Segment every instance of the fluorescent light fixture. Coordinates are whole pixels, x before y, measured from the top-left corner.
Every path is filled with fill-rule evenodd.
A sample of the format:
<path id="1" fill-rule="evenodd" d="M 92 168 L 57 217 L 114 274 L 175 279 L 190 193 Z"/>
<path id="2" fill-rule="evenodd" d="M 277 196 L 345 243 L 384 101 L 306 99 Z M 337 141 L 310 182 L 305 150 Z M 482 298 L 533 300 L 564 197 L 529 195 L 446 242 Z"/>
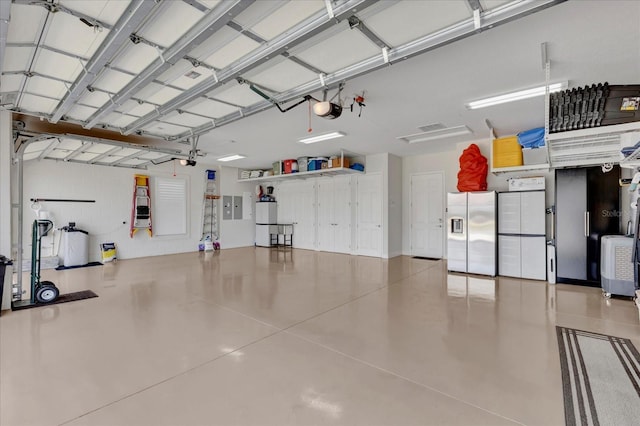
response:
<path id="1" fill-rule="evenodd" d="M 219 161 L 226 162 L 241 159 L 246 158 L 245 156 L 236 154 L 235 154 L 224 157 L 216 159 Z"/>
<path id="2" fill-rule="evenodd" d="M 501 95 L 478 100 L 467 103 L 466 106 L 469 109 L 475 109 L 526 99 L 545 95 L 546 86 L 541 86 L 533 88 L 509 93 Z M 568 82 L 561 82 L 548 85 L 550 93 L 557 92 L 566 89 L 568 85 Z"/>
<path id="3" fill-rule="evenodd" d="M 337 132 L 332 132 L 314 136 L 300 139 L 299 142 L 307 144 L 333 139 L 342 137 L 346 135 L 344 132 L 336 131 Z"/>
<path id="4" fill-rule="evenodd" d="M 398 137 L 396 138 L 408 143 L 415 143 L 424 142 L 458 136 L 464 135 L 473 133 L 471 129 L 464 125 L 450 127 L 449 128 L 437 129 L 425 132 L 409 135 Z"/>

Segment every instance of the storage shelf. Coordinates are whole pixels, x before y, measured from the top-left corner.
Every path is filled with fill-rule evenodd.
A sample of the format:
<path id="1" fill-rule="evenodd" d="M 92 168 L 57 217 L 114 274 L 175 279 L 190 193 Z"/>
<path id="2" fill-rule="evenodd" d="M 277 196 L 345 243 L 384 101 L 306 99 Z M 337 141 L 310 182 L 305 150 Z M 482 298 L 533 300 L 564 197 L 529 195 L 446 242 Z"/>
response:
<path id="1" fill-rule="evenodd" d="M 269 181 L 285 179 L 301 179 L 319 176 L 328 176 L 350 174 L 354 174 L 365 173 L 363 171 L 342 167 L 338 167 L 336 168 L 329 168 L 310 171 L 276 175 L 258 177 L 254 178 L 238 179 L 238 182 L 265 181 Z"/>
<path id="2" fill-rule="evenodd" d="M 551 133 L 547 136 L 547 140 L 551 141 L 573 139 L 586 139 L 602 135 L 626 133 L 624 132 L 640 131 L 640 122 L 631 122 L 622 124 L 587 128 L 555 133 Z"/>
<path id="3" fill-rule="evenodd" d="M 496 174 L 517 172 L 538 171 L 543 170 L 548 171 L 550 168 L 549 164 L 543 163 L 545 164 L 528 165 L 507 167 L 497 168 L 492 168 L 490 173 Z"/>

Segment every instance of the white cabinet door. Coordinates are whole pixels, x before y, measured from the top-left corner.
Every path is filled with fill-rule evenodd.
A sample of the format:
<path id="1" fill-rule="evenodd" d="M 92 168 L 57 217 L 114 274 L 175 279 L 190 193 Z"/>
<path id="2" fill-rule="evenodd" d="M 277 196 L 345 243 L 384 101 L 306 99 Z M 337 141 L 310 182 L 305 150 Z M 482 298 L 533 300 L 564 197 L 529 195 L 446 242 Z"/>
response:
<path id="1" fill-rule="evenodd" d="M 293 221 L 294 227 L 293 246 L 297 248 L 310 249 L 315 249 L 316 245 L 316 210 L 315 199 L 316 195 L 315 186 L 315 181 L 310 180 L 300 181 L 293 184 L 293 191 L 294 216 Z"/>
<path id="2" fill-rule="evenodd" d="M 521 193 L 517 192 L 512 192 L 510 193 L 498 193 L 498 232 L 502 234 L 521 234 Z"/>
<path id="3" fill-rule="evenodd" d="M 322 178 L 317 180 L 317 197 L 318 201 L 317 208 L 317 218 L 318 228 L 317 249 L 324 251 L 333 251 L 335 243 L 334 208 L 334 184 L 332 178 Z"/>
<path id="4" fill-rule="evenodd" d="M 520 222 L 521 234 L 540 235 L 545 235 L 546 230 L 545 221 L 546 223 L 545 191 L 532 191 L 530 192 L 524 192 L 520 193 L 521 197 L 521 209 Z"/>
<path id="5" fill-rule="evenodd" d="M 500 235 L 498 239 L 499 246 L 498 251 L 498 272 L 500 276 L 520 277 L 522 272 L 521 267 L 521 253 L 525 253 L 527 252 L 521 251 L 521 236 L 506 236 Z"/>
<path id="6" fill-rule="evenodd" d="M 381 175 L 375 174 L 369 175 L 360 175 L 357 179 L 357 253 L 361 255 L 369 256 L 382 257 L 383 236 L 382 231 L 382 180 Z"/>
<path id="7" fill-rule="evenodd" d="M 334 243 L 332 251 L 340 253 L 351 253 L 351 176 L 333 177 L 333 229 Z"/>
<path id="8" fill-rule="evenodd" d="M 278 223 L 292 224 L 294 220 L 294 187 L 289 183 L 281 184 L 277 189 L 277 193 L 276 197 L 277 203 L 277 213 Z"/>
<path id="9" fill-rule="evenodd" d="M 521 272 L 522 278 L 541 280 L 546 280 L 546 239 L 544 236 L 536 237 L 531 237 L 523 236 L 521 239 L 521 251 L 522 255 Z"/>

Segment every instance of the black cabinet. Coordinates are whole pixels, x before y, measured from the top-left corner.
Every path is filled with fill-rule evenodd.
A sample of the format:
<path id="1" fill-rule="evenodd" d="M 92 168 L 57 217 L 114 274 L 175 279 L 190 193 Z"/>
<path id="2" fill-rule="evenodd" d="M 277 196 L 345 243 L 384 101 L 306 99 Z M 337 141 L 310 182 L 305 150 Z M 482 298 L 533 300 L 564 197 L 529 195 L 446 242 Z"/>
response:
<path id="1" fill-rule="evenodd" d="M 556 170 L 556 225 L 556 244 L 557 282 L 563 283 L 600 286 L 600 240 L 603 235 L 615 235 L 620 233 L 620 190 L 619 185 L 620 169 L 616 166 L 611 172 L 603 173 L 600 167 L 596 167 Z"/>

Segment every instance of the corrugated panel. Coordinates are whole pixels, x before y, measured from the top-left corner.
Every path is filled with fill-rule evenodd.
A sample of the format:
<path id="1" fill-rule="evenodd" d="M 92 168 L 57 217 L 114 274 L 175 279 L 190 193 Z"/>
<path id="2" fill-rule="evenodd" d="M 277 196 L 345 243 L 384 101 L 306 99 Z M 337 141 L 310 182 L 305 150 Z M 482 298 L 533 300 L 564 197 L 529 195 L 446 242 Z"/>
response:
<path id="1" fill-rule="evenodd" d="M 34 49 L 30 48 L 13 47 L 7 46 L 5 52 L 4 62 L 2 65 L 2 72 L 15 71 L 27 71 L 31 57 Z"/>
<path id="2" fill-rule="evenodd" d="M 36 112 L 44 114 L 50 114 L 58 104 L 58 101 L 42 97 L 29 94 L 23 94 L 20 102 L 18 107 L 29 112 Z"/>
<path id="3" fill-rule="evenodd" d="M 189 111 L 194 113 L 212 117 L 219 118 L 234 112 L 239 108 L 233 106 L 211 100 L 205 99 L 198 99 L 198 100 L 191 103 L 191 104 L 184 108 L 185 111 Z"/>
<path id="4" fill-rule="evenodd" d="M 82 65 L 80 60 L 46 50 L 42 49 L 39 49 L 33 70 L 41 74 L 61 79 L 67 81 L 74 81 L 82 70 Z"/>
<path id="5" fill-rule="evenodd" d="M 137 74 L 141 73 L 144 69 L 154 61 L 159 58 L 159 52 L 154 48 L 143 43 L 135 44 L 130 43 L 116 59 L 113 63 L 114 67 Z"/>
<path id="6" fill-rule="evenodd" d="M 67 87 L 62 82 L 37 76 L 28 78 L 25 90 L 34 94 L 60 99 L 67 93 Z"/>
<path id="7" fill-rule="evenodd" d="M 43 23 L 47 13 L 44 8 L 34 8 L 33 6 L 13 4 L 11 8 L 11 19 L 9 23 L 9 29 L 7 39 L 7 43 L 35 43 L 39 35 L 39 31 Z"/>
<path id="8" fill-rule="evenodd" d="M 92 17 L 110 25 L 114 25 L 131 2 L 128 0 L 60 0 L 59 3 L 67 8 L 84 14 Z"/>
<path id="9" fill-rule="evenodd" d="M 371 41 L 360 32 L 351 30 L 345 23 L 345 30 L 297 54 L 299 58 L 317 68 L 326 72 L 334 72 L 342 68 L 349 66 L 376 55 L 380 55 L 380 49 Z"/>
<path id="10" fill-rule="evenodd" d="M 203 61 L 204 62 L 216 68 L 224 68 L 242 57 L 248 54 L 261 45 L 259 43 L 243 35 L 237 35 L 239 36 L 229 42 Z"/>
<path id="11" fill-rule="evenodd" d="M 158 45 L 165 47 L 169 47 L 175 42 L 204 16 L 202 12 L 182 1 L 165 2 L 164 9 L 157 14 L 138 34 L 144 38 Z"/>
<path id="12" fill-rule="evenodd" d="M 460 1 L 439 0 L 421 1 L 414 1 L 404 0 L 379 13 L 367 18 L 364 23 L 377 35 L 393 47 L 412 41 L 427 34 L 433 33 L 454 24 L 470 18 L 472 14 L 466 2 Z"/>
<path id="13" fill-rule="evenodd" d="M 116 93 L 124 87 L 128 83 L 134 78 L 127 74 L 122 73 L 111 69 L 105 69 L 101 74 L 97 81 L 94 84 L 95 87 L 105 90 L 112 93 Z"/>
<path id="14" fill-rule="evenodd" d="M 65 13 L 54 13 L 44 41 L 46 45 L 66 52 L 86 58 L 90 57 L 100 45 L 110 30 L 104 29 L 97 30 L 88 26 L 75 17 Z"/>
<path id="15" fill-rule="evenodd" d="M 248 85 L 240 85 L 236 83 L 231 83 L 224 86 L 218 91 L 214 91 L 210 95 L 220 100 L 245 107 L 264 100 L 264 99 L 251 90 Z M 232 87 L 226 87 L 230 85 Z"/>
<path id="16" fill-rule="evenodd" d="M 292 61 L 281 56 L 270 61 L 258 70 L 247 74 L 245 78 L 257 84 L 271 89 L 277 92 L 283 92 L 318 78 L 316 74 L 308 69 Z"/>

